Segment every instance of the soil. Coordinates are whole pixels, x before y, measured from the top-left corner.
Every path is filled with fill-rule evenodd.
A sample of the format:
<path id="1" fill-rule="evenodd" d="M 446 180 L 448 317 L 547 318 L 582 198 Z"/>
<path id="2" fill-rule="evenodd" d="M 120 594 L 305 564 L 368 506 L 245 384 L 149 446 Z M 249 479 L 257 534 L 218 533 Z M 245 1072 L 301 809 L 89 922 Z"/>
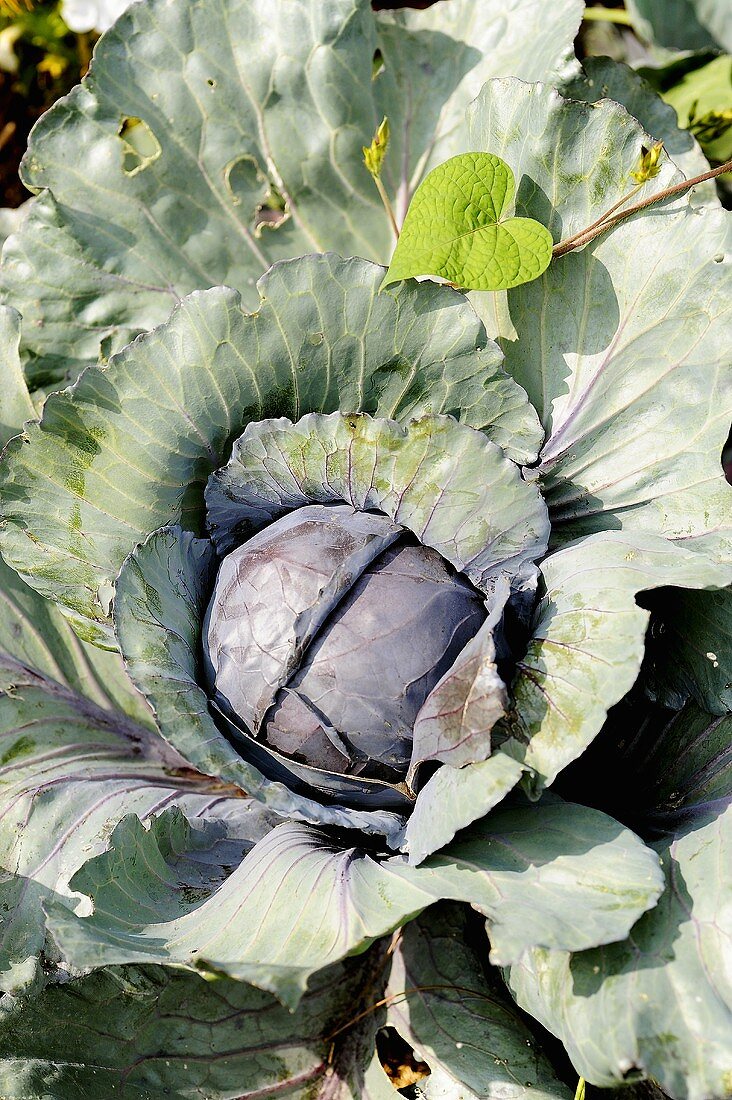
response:
<path id="1" fill-rule="evenodd" d="M 9 207 L 17 207 L 28 197 L 28 193 L 18 177 L 18 167 L 27 143 L 28 134 L 33 124 L 50 103 L 44 100 L 34 102 L 18 90 L 15 75 L 0 71 L 0 206 Z"/>
<path id="2" fill-rule="evenodd" d="M 27 146 L 29 132 L 40 116 L 61 96 L 67 93 L 80 79 L 80 72 L 71 65 L 59 78 L 37 68 L 44 57 L 43 49 L 24 43 L 21 55 L 21 65 L 17 73 L 10 73 L 0 70 L 0 207 L 18 207 L 30 194 L 21 182 L 18 174 L 19 164 Z"/>

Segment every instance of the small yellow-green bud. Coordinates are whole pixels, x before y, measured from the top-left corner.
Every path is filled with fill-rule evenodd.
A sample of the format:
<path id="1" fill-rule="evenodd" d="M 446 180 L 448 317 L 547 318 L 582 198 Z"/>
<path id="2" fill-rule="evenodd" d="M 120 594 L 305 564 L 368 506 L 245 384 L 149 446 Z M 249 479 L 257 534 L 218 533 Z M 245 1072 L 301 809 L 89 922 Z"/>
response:
<path id="1" fill-rule="evenodd" d="M 653 178 L 659 174 L 660 170 L 659 160 L 663 151 L 663 142 L 659 141 L 649 148 L 642 146 L 637 168 L 631 172 L 632 178 L 639 184 L 643 183 Z"/>
<path id="2" fill-rule="evenodd" d="M 374 179 L 380 178 L 383 163 L 389 140 L 389 122 L 387 117 L 385 116 L 377 129 L 370 146 L 363 146 L 364 164 Z"/>

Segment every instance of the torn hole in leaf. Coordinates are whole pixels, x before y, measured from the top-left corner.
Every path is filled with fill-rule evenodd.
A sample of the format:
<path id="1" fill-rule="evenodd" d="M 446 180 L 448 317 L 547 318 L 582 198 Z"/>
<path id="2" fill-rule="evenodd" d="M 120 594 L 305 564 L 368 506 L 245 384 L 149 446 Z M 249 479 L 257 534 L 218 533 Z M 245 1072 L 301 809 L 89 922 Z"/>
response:
<path id="1" fill-rule="evenodd" d="M 276 229 L 289 218 L 289 210 L 285 199 L 277 188 L 263 171 L 255 158 L 246 153 L 229 162 L 224 171 L 224 182 L 233 205 L 253 209 L 253 215 L 250 225 L 256 237 L 260 236 L 265 228 Z"/>
<path id="2" fill-rule="evenodd" d="M 110 613 L 115 590 L 114 585 L 109 579 L 104 579 L 97 589 L 96 601 L 99 605 L 104 615 L 108 616 Z"/>
<path id="3" fill-rule="evenodd" d="M 432 1073 L 429 1065 L 420 1059 L 414 1050 L 392 1026 L 385 1026 L 378 1031 L 376 1037 L 377 1051 L 381 1064 L 395 1089 L 411 1100 L 417 1096 L 416 1085 Z"/>
<path id="4" fill-rule="evenodd" d="M 277 229 L 290 218 L 289 209 L 286 201 L 276 187 L 270 183 L 269 190 L 264 200 L 256 209 L 254 226 L 255 234 L 258 238 L 264 229 Z"/>
<path id="5" fill-rule="evenodd" d="M 385 69 L 385 64 L 382 52 L 377 48 L 373 54 L 372 63 L 372 68 L 371 77 L 373 82 Z"/>
<path id="6" fill-rule="evenodd" d="M 143 171 L 161 155 L 162 150 L 159 142 L 146 122 L 139 117 L 123 117 L 117 132 L 123 147 L 122 167 L 125 174 L 131 177 Z"/>
<path id="7" fill-rule="evenodd" d="M 262 188 L 262 184 L 268 182 L 267 177 L 262 171 L 256 159 L 250 155 L 241 155 L 228 163 L 224 169 L 224 182 L 233 206 L 250 205 L 254 203 Z"/>

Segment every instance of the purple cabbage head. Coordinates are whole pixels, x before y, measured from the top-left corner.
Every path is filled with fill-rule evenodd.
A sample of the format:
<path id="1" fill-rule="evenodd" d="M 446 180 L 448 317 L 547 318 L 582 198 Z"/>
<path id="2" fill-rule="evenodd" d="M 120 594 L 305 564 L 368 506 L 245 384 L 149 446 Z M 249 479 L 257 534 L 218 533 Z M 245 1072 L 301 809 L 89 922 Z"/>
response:
<path id="1" fill-rule="evenodd" d="M 382 514 L 356 511 L 347 505 L 315 505 L 301 507 L 266 527 L 223 558 L 207 612 L 203 634 L 204 660 L 213 701 L 230 734 L 251 748 L 255 741 L 257 763 L 275 776 L 283 768 L 324 793 L 353 802 L 376 796 L 382 804 L 397 804 L 403 799 L 415 721 L 427 698 L 486 619 L 483 596 L 443 558 Z"/>

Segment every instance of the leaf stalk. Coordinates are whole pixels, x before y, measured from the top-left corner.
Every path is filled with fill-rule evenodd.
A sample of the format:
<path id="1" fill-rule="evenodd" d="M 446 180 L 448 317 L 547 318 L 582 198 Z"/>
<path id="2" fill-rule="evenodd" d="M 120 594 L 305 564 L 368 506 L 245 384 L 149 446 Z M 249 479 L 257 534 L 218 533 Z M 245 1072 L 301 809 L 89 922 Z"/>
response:
<path id="1" fill-rule="evenodd" d="M 399 240 L 399 229 L 391 202 L 381 180 L 381 173 L 390 138 L 390 129 L 388 116 L 384 116 L 374 135 L 371 144 L 362 148 L 365 166 L 371 175 L 387 214 L 397 241 Z"/>
<path id="2" fill-rule="evenodd" d="M 397 241 L 399 240 L 400 232 L 393 208 L 383 184 L 381 178 L 377 176 L 373 176 L 374 181 L 384 206 Z"/>
<path id="3" fill-rule="evenodd" d="M 627 194 L 619 200 L 599 217 L 595 222 L 567 238 L 558 245 L 554 246 L 553 252 L 556 256 L 558 247 L 566 247 L 584 237 L 589 233 L 597 228 L 610 218 L 615 212 L 638 193 L 643 184 L 638 184 Z"/>

